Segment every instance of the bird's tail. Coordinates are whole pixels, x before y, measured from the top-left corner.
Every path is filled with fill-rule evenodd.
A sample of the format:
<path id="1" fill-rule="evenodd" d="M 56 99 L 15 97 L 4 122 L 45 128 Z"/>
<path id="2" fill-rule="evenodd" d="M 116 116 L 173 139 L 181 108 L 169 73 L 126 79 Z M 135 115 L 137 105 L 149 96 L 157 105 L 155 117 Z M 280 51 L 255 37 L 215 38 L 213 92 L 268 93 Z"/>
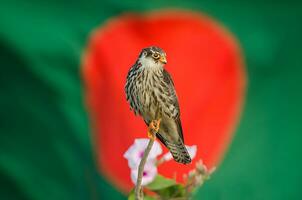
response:
<path id="1" fill-rule="evenodd" d="M 183 164 L 187 164 L 191 163 L 191 158 L 185 146 L 181 140 L 180 140 L 176 143 L 171 143 L 167 141 L 165 141 L 165 144 L 170 151 L 175 161 Z"/>

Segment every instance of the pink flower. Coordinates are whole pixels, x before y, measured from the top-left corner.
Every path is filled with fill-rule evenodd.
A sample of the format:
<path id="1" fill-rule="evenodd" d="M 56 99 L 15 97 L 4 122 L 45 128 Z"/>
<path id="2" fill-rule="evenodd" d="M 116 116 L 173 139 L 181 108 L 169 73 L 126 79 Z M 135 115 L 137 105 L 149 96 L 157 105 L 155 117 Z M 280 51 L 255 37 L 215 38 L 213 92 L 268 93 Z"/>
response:
<path id="1" fill-rule="evenodd" d="M 135 139 L 135 140 L 134 144 L 130 146 L 126 152 L 125 151 L 124 156 L 128 161 L 128 166 L 132 169 L 137 169 L 138 166 L 144 154 L 144 152 L 148 144 L 149 140 L 150 139 Z M 155 141 L 149 154 L 147 159 L 147 163 L 153 163 L 153 165 L 155 165 L 156 157 L 162 153 L 162 149 L 160 145 L 157 141 Z"/>
<path id="2" fill-rule="evenodd" d="M 124 156 L 128 161 L 128 166 L 130 167 L 131 171 L 131 179 L 134 184 L 136 184 L 138 175 L 138 167 L 143 156 L 149 141 L 149 139 L 135 139 L 134 144 L 132 144 L 124 154 Z M 146 185 L 152 182 L 156 176 L 158 172 L 157 171 L 157 158 L 161 153 L 162 155 L 162 149 L 160 145 L 157 141 L 155 141 L 149 154 L 145 165 L 144 168 L 142 180 L 142 185 Z M 187 149 L 192 159 L 195 157 L 197 149 L 197 148 L 196 144 L 192 146 L 186 146 Z M 161 160 L 166 161 L 171 160 L 172 156 L 170 152 L 162 156 Z"/>
<path id="3" fill-rule="evenodd" d="M 197 150 L 197 146 L 196 145 L 188 146 L 186 144 L 186 147 L 191 158 L 193 160 L 196 155 Z M 173 159 L 173 158 L 170 152 L 169 152 L 165 154 L 162 159 L 165 161 L 168 161 Z"/>
<path id="4" fill-rule="evenodd" d="M 157 174 L 157 168 L 154 163 L 155 162 L 147 162 L 145 166 L 144 167 L 142 182 L 142 185 L 146 185 L 152 182 L 156 176 Z M 132 169 L 131 172 L 131 179 L 134 184 L 136 184 L 138 175 L 138 166 L 136 169 Z"/>

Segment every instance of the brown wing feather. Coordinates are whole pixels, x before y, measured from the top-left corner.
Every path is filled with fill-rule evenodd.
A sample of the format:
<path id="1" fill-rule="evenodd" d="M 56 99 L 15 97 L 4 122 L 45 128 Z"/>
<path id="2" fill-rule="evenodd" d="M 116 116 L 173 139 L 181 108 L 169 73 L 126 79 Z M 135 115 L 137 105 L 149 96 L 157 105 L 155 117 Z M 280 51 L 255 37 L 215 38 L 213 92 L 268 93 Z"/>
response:
<path id="1" fill-rule="evenodd" d="M 191 163 L 191 159 L 189 154 L 184 144 L 184 140 L 182 127 L 180 119 L 180 112 L 179 105 L 173 82 L 170 75 L 169 74 L 165 69 L 163 72 L 163 80 L 165 87 L 165 92 L 167 96 L 169 104 L 174 106 L 174 108 L 170 114 L 172 115 L 170 115 L 174 121 L 177 127 L 177 133 L 179 137 L 178 141 L 170 141 L 168 140 L 159 132 L 156 134 L 158 139 L 168 148 L 172 155 L 175 161 L 180 163 L 187 164 Z M 146 121 L 144 122 L 148 125 L 150 124 Z"/>
<path id="2" fill-rule="evenodd" d="M 171 102 L 175 107 L 177 111 L 177 115 L 175 116 L 174 117 L 175 123 L 177 124 L 178 132 L 183 143 L 184 143 L 184 140 L 182 127 L 180 119 L 180 110 L 178 100 L 174 86 L 173 80 L 172 79 L 169 73 L 164 69 L 163 72 L 164 79 L 163 79 L 165 83 L 168 87 L 169 89 L 169 93 L 171 97 L 172 102 Z"/>

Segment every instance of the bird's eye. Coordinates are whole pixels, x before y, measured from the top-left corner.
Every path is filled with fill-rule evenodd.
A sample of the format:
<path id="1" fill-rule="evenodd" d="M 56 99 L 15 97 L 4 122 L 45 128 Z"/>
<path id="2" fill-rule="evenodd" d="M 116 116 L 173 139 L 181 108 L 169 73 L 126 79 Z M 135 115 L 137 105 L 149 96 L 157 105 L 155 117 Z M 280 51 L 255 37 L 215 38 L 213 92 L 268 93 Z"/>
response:
<path id="1" fill-rule="evenodd" d="M 144 56 L 147 56 L 147 52 L 145 50 L 143 53 Z"/>
<path id="2" fill-rule="evenodd" d="M 157 53 L 154 53 L 152 56 L 153 58 L 157 59 L 161 56 Z"/>

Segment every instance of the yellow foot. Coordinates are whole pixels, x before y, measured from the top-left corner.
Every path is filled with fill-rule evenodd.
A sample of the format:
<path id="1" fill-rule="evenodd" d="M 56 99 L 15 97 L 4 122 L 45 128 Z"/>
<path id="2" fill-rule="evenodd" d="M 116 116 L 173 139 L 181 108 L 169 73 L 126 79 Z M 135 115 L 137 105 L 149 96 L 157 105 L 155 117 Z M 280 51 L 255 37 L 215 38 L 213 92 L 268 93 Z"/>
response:
<path id="1" fill-rule="evenodd" d="M 161 119 L 157 120 L 152 120 L 150 124 L 149 123 L 148 132 L 148 137 L 151 139 L 155 140 L 156 138 L 156 133 L 158 132 L 160 125 Z"/>
<path id="2" fill-rule="evenodd" d="M 149 138 L 153 140 L 157 139 L 156 138 L 156 135 L 151 133 L 149 130 L 148 133 L 147 133 Z"/>

